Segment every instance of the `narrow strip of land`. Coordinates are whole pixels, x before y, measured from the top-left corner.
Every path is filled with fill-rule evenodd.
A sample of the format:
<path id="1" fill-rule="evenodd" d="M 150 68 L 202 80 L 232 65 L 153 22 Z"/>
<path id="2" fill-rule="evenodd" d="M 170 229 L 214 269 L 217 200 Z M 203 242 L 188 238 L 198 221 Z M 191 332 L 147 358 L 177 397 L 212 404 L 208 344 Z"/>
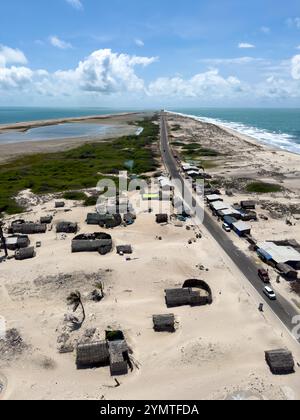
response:
<path id="1" fill-rule="evenodd" d="M 203 225 L 204 226 L 225 252 L 241 272 L 249 281 L 259 294 L 261 298 L 281 321 L 290 332 L 294 329 L 293 318 L 299 314 L 292 305 L 280 295 L 277 296 L 277 301 L 271 301 L 264 295 L 262 283 L 257 274 L 257 267 L 255 263 L 235 246 L 233 242 L 229 239 L 227 234 L 220 229 L 220 227 L 206 210 Z M 162 112 L 161 119 L 161 149 L 162 157 L 171 177 L 179 180 L 184 184 L 184 180 L 181 174 L 176 161 L 170 148 L 168 136 L 168 129 L 165 114 Z M 183 198 L 188 202 L 194 202 L 192 198 L 192 192 L 189 188 L 186 193 L 191 196 Z M 199 204 L 195 203 L 196 207 Z"/>

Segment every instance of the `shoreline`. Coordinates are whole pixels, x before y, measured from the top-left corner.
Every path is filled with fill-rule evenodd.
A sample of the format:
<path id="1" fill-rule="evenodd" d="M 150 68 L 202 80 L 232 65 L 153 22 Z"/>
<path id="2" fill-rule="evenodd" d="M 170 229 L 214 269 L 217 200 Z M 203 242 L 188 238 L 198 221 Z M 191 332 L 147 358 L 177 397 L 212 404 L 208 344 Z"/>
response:
<path id="1" fill-rule="evenodd" d="M 118 118 L 144 114 L 141 112 L 129 112 L 127 113 L 112 114 L 100 115 L 95 115 L 79 117 L 72 117 L 56 119 L 42 120 L 31 121 L 25 122 L 21 122 L 9 124 L 0 124 L 0 134 L 4 133 L 8 131 L 23 131 L 25 132 L 33 128 L 43 127 L 62 124 L 67 123 L 72 123 L 87 121 L 94 123 L 99 122 L 97 121 L 102 119 L 101 124 L 106 122 L 102 120 Z"/>
<path id="2" fill-rule="evenodd" d="M 276 145 L 267 143 L 267 142 L 254 137 L 248 134 L 243 133 L 233 128 L 226 127 L 220 123 L 207 121 L 201 117 L 194 115 L 179 113 L 168 111 L 166 111 L 168 114 L 183 117 L 181 118 L 186 118 L 202 123 L 214 126 L 227 132 L 232 135 L 239 137 L 243 140 L 250 143 L 254 145 L 265 147 L 269 150 L 286 152 L 295 155 L 300 155 L 300 153 L 295 152 Z"/>
<path id="3" fill-rule="evenodd" d="M 94 117 L 84 117 L 65 119 L 61 122 L 63 120 L 50 120 L 46 121 L 42 120 L 34 122 L 22 123 L 18 123 L 5 126 L 10 128 L 5 130 L 0 125 L 0 134 L 4 134 L 5 132 L 22 131 L 21 125 L 26 128 L 25 132 L 31 128 L 43 127 L 49 125 L 55 125 L 68 122 L 80 122 L 87 121 L 96 124 L 100 122 L 103 125 L 114 125 L 120 128 L 120 133 L 113 132 L 95 136 L 86 136 L 54 139 L 50 140 L 37 140 L 20 142 L 0 143 L 0 164 L 6 163 L 21 156 L 35 154 L 56 152 L 69 150 L 91 142 L 95 143 L 113 139 L 128 135 L 133 135 L 137 130 L 137 126 L 130 124 L 142 119 L 146 116 L 152 113 L 136 113 L 116 114 Z"/>

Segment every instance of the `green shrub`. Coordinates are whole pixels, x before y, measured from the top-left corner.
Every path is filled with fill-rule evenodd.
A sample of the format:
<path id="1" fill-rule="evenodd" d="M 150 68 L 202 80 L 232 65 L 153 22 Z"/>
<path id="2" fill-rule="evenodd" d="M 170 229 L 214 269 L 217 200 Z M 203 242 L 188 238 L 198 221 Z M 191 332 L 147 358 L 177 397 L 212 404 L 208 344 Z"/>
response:
<path id="1" fill-rule="evenodd" d="M 65 193 L 64 192 L 63 198 L 66 200 L 80 201 L 84 201 L 87 197 L 85 193 L 77 191 L 70 191 Z"/>
<path id="2" fill-rule="evenodd" d="M 276 184 L 267 183 L 261 182 L 253 182 L 249 184 L 248 184 L 246 190 L 247 188 L 247 192 L 254 193 L 258 193 L 262 194 L 267 193 L 276 193 L 282 191 L 282 187 L 280 185 Z"/>

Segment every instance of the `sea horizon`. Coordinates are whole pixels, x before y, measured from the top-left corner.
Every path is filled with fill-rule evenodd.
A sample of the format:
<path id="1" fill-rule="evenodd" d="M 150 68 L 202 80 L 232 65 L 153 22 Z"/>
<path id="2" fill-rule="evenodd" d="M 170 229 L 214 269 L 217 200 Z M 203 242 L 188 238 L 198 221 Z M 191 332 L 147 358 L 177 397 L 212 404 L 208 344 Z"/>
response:
<path id="1" fill-rule="evenodd" d="M 168 107 L 167 110 L 210 123 L 216 124 L 233 130 L 237 132 L 251 137 L 267 145 L 295 153 L 300 154 L 300 108 L 284 107 L 285 108 L 265 107 L 226 107 L 222 108 L 212 107 Z M 135 112 L 141 110 L 133 107 L 124 108 L 94 107 L 33 107 L 11 106 L 8 107 L 0 106 L 0 124 L 14 124 L 24 122 L 67 118 L 86 117 L 93 115 L 117 114 L 127 112 Z M 146 108 L 141 111 L 153 111 L 155 108 Z"/>

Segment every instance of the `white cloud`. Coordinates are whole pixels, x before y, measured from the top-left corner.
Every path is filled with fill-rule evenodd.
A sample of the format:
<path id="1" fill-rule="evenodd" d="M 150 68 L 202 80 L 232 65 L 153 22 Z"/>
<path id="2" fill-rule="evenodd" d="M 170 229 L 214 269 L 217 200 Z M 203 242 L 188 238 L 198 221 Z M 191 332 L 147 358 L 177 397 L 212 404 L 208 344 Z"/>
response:
<path id="1" fill-rule="evenodd" d="M 27 59 L 24 54 L 23 52 L 18 49 L 13 49 L 9 47 L 2 45 L 0 45 L 0 67 L 4 67 L 9 64 L 27 64 Z"/>
<path id="2" fill-rule="evenodd" d="M 201 59 L 197 61 L 210 65 L 244 65 L 248 64 L 261 62 L 265 62 L 265 60 L 260 58 L 249 57 L 245 56 L 247 57 L 226 58 Z"/>
<path id="3" fill-rule="evenodd" d="M 11 89 L 18 88 L 16 89 L 21 89 L 32 82 L 33 72 L 29 68 L 23 67 L 17 67 L 13 66 L 9 68 L 0 67 L 0 89 L 6 90 Z"/>
<path id="4" fill-rule="evenodd" d="M 79 0 L 66 0 L 67 4 L 68 3 L 74 8 L 78 10 L 82 10 L 83 9 L 83 5 L 81 1 Z"/>
<path id="5" fill-rule="evenodd" d="M 184 79 L 180 77 L 167 78 L 169 77 L 159 78 L 150 84 L 148 91 L 149 95 L 154 96 L 170 96 L 189 97 L 193 98 L 198 97 L 221 97 L 230 96 L 242 92 L 246 89 L 237 78 L 231 76 L 227 78 L 222 77 L 217 69 L 214 69 L 206 72 L 197 74 L 189 79 Z"/>
<path id="6" fill-rule="evenodd" d="M 255 48 L 255 45 L 248 43 L 239 43 L 238 48 L 243 49 L 250 49 Z"/>
<path id="7" fill-rule="evenodd" d="M 135 44 L 140 47 L 144 47 L 145 45 L 143 40 L 139 39 L 135 39 Z"/>
<path id="8" fill-rule="evenodd" d="M 71 44 L 60 39 L 59 37 L 55 36 L 51 36 L 49 39 L 50 42 L 52 46 L 53 46 L 60 49 L 68 49 L 73 48 Z"/>
<path id="9" fill-rule="evenodd" d="M 144 81 L 135 74 L 135 66 L 140 65 L 146 67 L 158 59 L 155 57 L 146 57 L 130 56 L 126 54 L 120 54 L 114 53 L 109 49 L 102 49 L 94 52 L 83 61 L 81 61 L 76 69 L 67 71 L 59 71 L 54 74 L 61 81 L 79 86 L 81 90 L 89 92 L 96 92 L 104 94 L 108 94 L 122 92 L 135 92 L 144 90 Z"/>
<path id="10" fill-rule="evenodd" d="M 262 32 L 267 35 L 271 33 L 271 29 L 270 28 L 266 26 L 263 26 L 260 28 L 261 32 Z"/>
<path id="11" fill-rule="evenodd" d="M 294 17 L 296 18 L 291 18 L 287 19 L 286 23 L 287 23 L 288 26 L 292 28 L 295 27 L 298 29 L 300 29 L 300 17 Z"/>
<path id="12" fill-rule="evenodd" d="M 293 79 L 298 80 L 300 80 L 300 55 L 297 55 L 293 57 L 291 63 L 291 72 Z"/>

